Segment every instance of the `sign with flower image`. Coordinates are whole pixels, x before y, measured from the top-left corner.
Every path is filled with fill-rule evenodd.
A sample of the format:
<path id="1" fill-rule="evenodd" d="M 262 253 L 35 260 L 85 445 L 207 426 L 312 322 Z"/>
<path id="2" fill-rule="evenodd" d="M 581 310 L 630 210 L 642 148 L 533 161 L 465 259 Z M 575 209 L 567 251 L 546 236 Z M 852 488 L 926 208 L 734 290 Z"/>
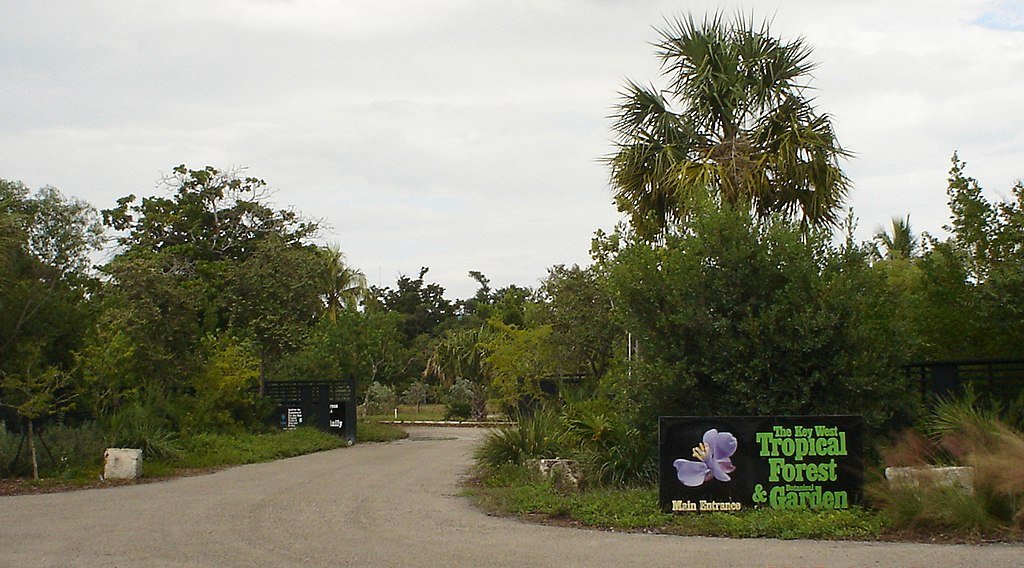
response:
<path id="1" fill-rule="evenodd" d="M 862 421 L 860 416 L 831 416 L 719 417 L 660 417 L 659 458 L 659 499 L 662 510 L 668 512 L 736 511 L 752 507 L 765 507 L 781 509 L 845 509 L 861 501 L 863 480 Z"/>

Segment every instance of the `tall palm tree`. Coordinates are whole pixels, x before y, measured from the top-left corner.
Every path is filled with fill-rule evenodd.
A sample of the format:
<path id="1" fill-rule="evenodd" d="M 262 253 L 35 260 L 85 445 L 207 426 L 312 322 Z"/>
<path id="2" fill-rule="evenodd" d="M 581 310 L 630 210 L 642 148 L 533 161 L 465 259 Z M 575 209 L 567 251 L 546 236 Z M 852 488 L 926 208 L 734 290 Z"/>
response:
<path id="1" fill-rule="evenodd" d="M 905 218 L 893 217 L 891 221 L 891 232 L 880 228 L 874 236 L 875 245 L 874 250 L 874 256 L 878 259 L 912 258 L 916 256 L 919 249 L 919 243 L 911 228 L 909 215 Z M 882 253 L 881 248 L 885 248 L 885 254 Z"/>
<path id="2" fill-rule="evenodd" d="M 701 203 L 748 203 L 760 216 L 781 213 L 812 225 L 836 226 L 850 182 L 839 166 L 839 159 L 850 155 L 838 143 L 828 115 L 817 113 L 806 94 L 809 74 L 816 66 L 810 60 L 811 51 L 800 39 L 784 42 L 771 36 L 767 21 L 758 26 L 740 15 L 730 22 L 717 14 L 698 23 L 691 17 L 672 21 L 659 31 L 661 38 L 656 45 L 668 85 L 663 90 L 628 82 L 613 118 L 617 151 L 607 158 L 618 209 L 628 214 L 638 234 L 651 239 L 663 234 Z"/>
<path id="3" fill-rule="evenodd" d="M 332 321 L 337 321 L 337 316 L 340 310 L 357 307 L 359 302 L 365 298 L 367 293 L 367 283 L 364 274 L 360 271 L 348 265 L 339 246 L 335 244 L 321 249 L 324 258 L 323 275 L 323 290 L 322 297 L 324 304 L 325 312 Z"/>

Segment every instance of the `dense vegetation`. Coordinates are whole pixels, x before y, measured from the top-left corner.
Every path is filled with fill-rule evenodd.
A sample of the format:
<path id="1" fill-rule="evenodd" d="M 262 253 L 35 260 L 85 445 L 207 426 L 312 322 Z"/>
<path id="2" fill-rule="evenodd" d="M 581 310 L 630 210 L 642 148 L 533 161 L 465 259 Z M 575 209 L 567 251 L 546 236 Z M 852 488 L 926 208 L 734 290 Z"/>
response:
<path id="1" fill-rule="evenodd" d="M 101 452 L 85 451 L 84 446 L 120 445 L 142 447 L 150 458 L 165 458 L 201 436 L 265 431 L 270 404 L 259 395 L 266 380 L 298 378 L 334 379 L 351 376 L 396 381 L 408 347 L 402 333 L 403 315 L 376 307 L 359 272 L 346 265 L 339 249 L 313 244 L 318 225 L 290 211 L 271 208 L 264 181 L 206 167 L 195 171 L 180 165 L 166 181 L 168 195 L 137 199 L 131 194 L 102 212 L 49 186 L 33 193 L 20 182 L 0 181 L 0 399 L 5 431 L 25 432 L 28 445 L 3 444 L 2 471 L 11 476 L 73 468 L 99 459 Z M 53 453 L 50 448 L 70 445 L 82 450 Z M 110 261 L 92 267 L 101 250 Z M 45 460 L 40 464 L 37 440 L 42 440 Z M 39 425 L 47 430 L 42 438 L 34 434 Z"/>
<path id="2" fill-rule="evenodd" d="M 223 436 L 265 431 L 269 404 L 260 394 L 265 381 L 356 378 L 370 414 L 384 414 L 399 405 L 443 404 L 447 418 L 486 418 L 490 407 L 521 418 L 518 428 L 494 433 L 478 457 L 494 473 L 533 457 L 575 455 L 598 484 L 645 486 L 653 480 L 657 416 L 671 414 L 862 413 L 874 442 L 923 418 L 927 406 L 901 369 L 914 360 L 1024 357 L 1024 185 L 1017 183 L 1005 201 L 991 202 L 954 153 L 947 190 L 951 217 L 947 236 L 914 235 L 907 215 L 866 243 L 854 242 L 854 214 L 844 216 L 843 199 L 851 187 L 839 166 L 845 154 L 828 120 L 807 98 L 810 50 L 801 42 L 778 41 L 765 26 L 713 17 L 699 23 L 689 18 L 667 25 L 658 46 L 668 87 L 655 91 L 629 83 L 615 117 L 616 152 L 607 158 L 616 203 L 629 220 L 611 232 L 596 232 L 590 266 L 553 266 L 536 290 L 514 285 L 496 289 L 482 272 L 469 272 L 480 288 L 470 299 L 450 300 L 425 267 L 387 287 L 370 287 L 337 247 L 317 244 L 318 224 L 294 211 L 274 209 L 264 180 L 214 168 L 175 167 L 160 196 L 122 198 L 102 212 L 49 186 L 33 193 L 20 182 L 0 180 L 0 397 L 4 421 L 0 469 L 6 476 L 66 470 L 98 444 L 132 445 L 161 460 Z M 40 425 L 57 452 L 39 465 L 33 430 Z M 997 409 L 1013 430 L 1024 418 L 1020 397 Z M 10 461 L 20 431 L 28 431 L 29 448 L 18 462 Z"/>
<path id="3" fill-rule="evenodd" d="M 991 203 L 955 153 L 948 178 L 949 236 L 913 235 L 908 216 L 894 218 L 891 230 L 879 230 L 872 242 L 856 243 L 852 211 L 841 224 L 839 210 L 848 185 L 836 162 L 844 156 L 825 115 L 818 115 L 803 98 L 809 53 L 800 41 L 785 43 L 741 18 L 730 24 L 715 16 L 699 24 L 690 19 L 669 24 L 657 45 L 669 86 L 659 93 L 629 83 L 616 118 L 617 152 L 608 159 L 617 204 L 631 222 L 594 239 L 592 266 L 575 270 L 598 310 L 574 309 L 577 319 L 551 318 L 548 325 L 572 325 L 582 334 L 611 333 L 589 340 L 601 362 L 576 369 L 604 369 L 536 414 L 522 417 L 516 427 L 491 433 L 476 455 L 484 476 L 483 499 L 508 511 L 541 513 L 604 526 L 657 528 L 677 524 L 659 516 L 653 498 L 640 505 L 637 496 L 653 481 L 658 415 L 862 414 L 866 422 L 869 458 L 885 454 L 888 465 L 965 464 L 977 469 L 975 492 L 952 495 L 950 488 L 890 488 L 883 482 L 873 489 L 873 503 L 886 511 L 882 517 L 853 515 L 828 532 L 830 536 L 876 535 L 884 526 L 948 530 L 969 535 L 1004 536 L 1022 529 L 1019 455 L 1024 421 L 1024 392 L 1006 393 L 1001 399 L 973 399 L 942 430 L 926 426 L 951 406 L 936 409 L 901 369 L 911 361 L 1024 358 L 1024 186 L 1018 181 L 1007 200 Z M 557 457 L 577 458 L 591 489 L 584 495 L 560 494 L 556 483 L 540 481 L 522 468 L 527 459 Z M 885 451 L 894 435 L 915 424 L 939 450 L 911 459 L 902 445 Z M 800 515 L 773 521 L 757 512 L 737 519 L 727 534 L 748 534 L 744 522 L 772 522 L 772 529 L 753 533 L 778 536 L 812 534 L 784 528 Z M 611 491 L 628 516 L 587 521 L 592 502 Z M 568 290 L 558 280 L 570 272 L 558 269 L 548 279 L 551 290 Z M 545 302 L 551 315 L 569 303 L 563 294 Z"/>

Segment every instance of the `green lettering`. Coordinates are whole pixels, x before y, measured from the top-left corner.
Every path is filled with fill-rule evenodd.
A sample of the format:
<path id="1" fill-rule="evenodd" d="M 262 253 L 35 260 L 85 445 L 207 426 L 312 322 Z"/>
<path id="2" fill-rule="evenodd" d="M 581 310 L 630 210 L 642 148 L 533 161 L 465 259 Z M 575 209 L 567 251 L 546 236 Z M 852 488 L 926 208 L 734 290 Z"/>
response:
<path id="1" fill-rule="evenodd" d="M 756 443 L 760 444 L 760 450 L 759 454 L 761 457 L 774 456 L 778 453 L 769 449 L 769 445 L 773 440 L 772 434 L 767 432 L 758 432 L 755 437 Z"/>

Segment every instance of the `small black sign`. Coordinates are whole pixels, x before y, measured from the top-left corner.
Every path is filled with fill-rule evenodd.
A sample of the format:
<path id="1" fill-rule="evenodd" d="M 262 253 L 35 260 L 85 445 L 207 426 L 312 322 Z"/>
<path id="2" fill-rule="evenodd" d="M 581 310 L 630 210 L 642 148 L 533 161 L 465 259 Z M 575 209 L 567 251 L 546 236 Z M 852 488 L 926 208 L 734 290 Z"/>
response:
<path id="1" fill-rule="evenodd" d="M 860 416 L 781 416 L 777 417 L 664 417 L 660 418 L 659 464 L 660 472 L 659 499 L 662 510 L 668 512 L 735 511 L 751 507 L 766 507 L 782 509 L 845 509 L 861 501 L 863 484 L 862 421 Z"/>

